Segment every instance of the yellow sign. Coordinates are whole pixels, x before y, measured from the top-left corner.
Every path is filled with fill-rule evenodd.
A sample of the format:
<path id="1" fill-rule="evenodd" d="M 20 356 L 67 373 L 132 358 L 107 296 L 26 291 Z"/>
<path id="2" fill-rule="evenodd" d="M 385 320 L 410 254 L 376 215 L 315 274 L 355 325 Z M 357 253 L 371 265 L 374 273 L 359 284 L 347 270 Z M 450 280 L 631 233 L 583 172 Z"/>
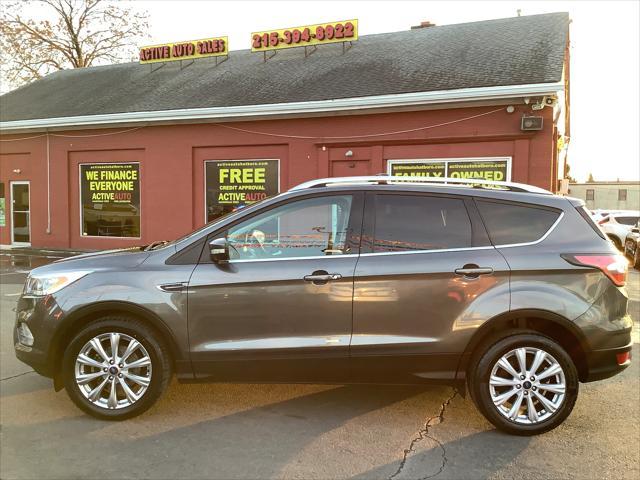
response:
<path id="1" fill-rule="evenodd" d="M 228 55 L 228 37 L 213 37 L 205 39 L 141 47 L 139 54 L 140 64 L 154 63 L 174 61 Z"/>
<path id="2" fill-rule="evenodd" d="M 325 23 L 269 31 L 255 32 L 251 34 L 251 38 L 252 52 L 257 52 L 307 46 L 354 41 L 358 39 L 358 19 Z"/>

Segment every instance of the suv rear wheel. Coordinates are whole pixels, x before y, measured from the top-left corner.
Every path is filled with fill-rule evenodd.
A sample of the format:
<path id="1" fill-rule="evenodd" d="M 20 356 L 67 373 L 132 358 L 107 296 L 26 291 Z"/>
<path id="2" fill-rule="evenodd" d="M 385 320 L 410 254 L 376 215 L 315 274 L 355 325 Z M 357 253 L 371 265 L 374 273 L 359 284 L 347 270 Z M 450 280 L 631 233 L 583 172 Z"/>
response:
<path id="1" fill-rule="evenodd" d="M 65 388 L 69 396 L 80 409 L 97 418 L 109 420 L 123 420 L 141 414 L 154 404 L 166 388 L 171 376 L 171 366 L 168 353 L 161 341 L 152 330 L 139 320 L 120 316 L 109 316 L 88 325 L 77 334 L 66 349 L 63 360 L 63 371 Z"/>
<path id="2" fill-rule="evenodd" d="M 525 333 L 513 335 L 502 339 L 488 348 L 480 357 L 471 383 L 472 397 L 479 409 L 488 420 L 498 428 L 509 433 L 519 435 L 533 435 L 546 432 L 556 427 L 565 420 L 572 410 L 578 395 L 578 377 L 576 369 L 570 356 L 553 340 L 538 334 Z"/>

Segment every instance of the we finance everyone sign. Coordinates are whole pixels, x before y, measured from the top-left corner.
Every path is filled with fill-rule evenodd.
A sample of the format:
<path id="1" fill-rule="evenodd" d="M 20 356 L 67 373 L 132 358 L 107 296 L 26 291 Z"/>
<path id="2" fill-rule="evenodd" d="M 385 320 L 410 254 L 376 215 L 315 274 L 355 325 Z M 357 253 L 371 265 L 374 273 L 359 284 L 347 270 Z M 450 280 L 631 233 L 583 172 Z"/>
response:
<path id="1" fill-rule="evenodd" d="M 138 163 L 80 164 L 81 227 L 83 236 L 99 236 L 138 237 L 140 232 L 140 172 Z"/>
<path id="2" fill-rule="evenodd" d="M 511 157 L 506 157 L 493 158 L 451 159 L 407 160 L 388 160 L 388 174 L 395 176 L 442 177 L 461 179 L 477 179 L 493 181 L 511 181 Z"/>
<path id="3" fill-rule="evenodd" d="M 279 160 L 275 159 L 260 160 L 207 161 L 205 170 L 206 186 L 206 222 L 211 221 L 225 214 L 275 195 L 279 193 Z"/>

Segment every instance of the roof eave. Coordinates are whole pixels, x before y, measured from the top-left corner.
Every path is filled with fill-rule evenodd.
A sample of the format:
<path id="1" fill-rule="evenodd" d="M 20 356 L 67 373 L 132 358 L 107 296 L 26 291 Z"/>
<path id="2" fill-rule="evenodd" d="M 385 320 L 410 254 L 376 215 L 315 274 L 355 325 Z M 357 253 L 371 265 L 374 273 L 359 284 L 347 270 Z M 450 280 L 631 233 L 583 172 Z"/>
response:
<path id="1" fill-rule="evenodd" d="M 122 125 L 176 123 L 187 121 L 239 121 L 282 116 L 305 115 L 314 115 L 339 111 L 384 109 L 470 102 L 475 101 L 498 101 L 521 97 L 551 95 L 564 91 L 564 85 L 561 81 L 550 83 L 483 87 L 362 97 L 327 100 L 270 104 L 233 106 L 118 113 L 10 121 L 0 122 L 0 133 L 6 134 L 37 130 L 86 128 L 87 126 L 108 127 Z"/>

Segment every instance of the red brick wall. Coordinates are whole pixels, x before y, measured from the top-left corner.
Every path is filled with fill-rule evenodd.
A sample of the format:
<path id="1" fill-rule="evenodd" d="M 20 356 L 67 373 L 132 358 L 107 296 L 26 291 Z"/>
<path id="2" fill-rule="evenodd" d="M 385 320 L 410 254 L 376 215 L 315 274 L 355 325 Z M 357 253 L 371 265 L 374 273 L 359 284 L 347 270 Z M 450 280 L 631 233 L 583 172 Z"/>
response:
<path id="1" fill-rule="evenodd" d="M 385 171 L 387 159 L 504 156 L 512 156 L 512 180 L 551 189 L 556 188 L 556 173 L 553 162 L 553 121 L 549 107 L 536 114 L 544 115 L 544 130 L 539 132 L 522 132 L 519 126 L 522 113 L 532 114 L 523 107 L 510 115 L 505 110 L 466 121 L 399 134 L 359 138 L 326 138 L 331 137 L 352 137 L 410 129 L 450 122 L 500 107 L 485 107 L 395 113 L 227 123 L 234 127 L 262 132 L 314 138 L 291 138 L 242 132 L 211 124 L 176 125 L 148 127 L 122 134 L 80 138 L 50 136 L 51 233 L 47 235 L 46 137 L 16 141 L 5 141 L 39 134 L 3 135 L 0 145 L 0 180 L 5 183 L 7 210 L 7 226 L 0 228 L 0 244 L 10 244 L 9 181 L 14 180 L 31 180 L 31 241 L 33 246 L 58 248 L 97 249 L 128 246 L 160 239 L 171 239 L 188 232 L 204 223 L 204 161 L 211 159 L 237 159 L 280 158 L 281 191 L 308 179 L 336 175 L 373 174 Z M 141 203 L 141 239 L 83 238 L 80 234 L 78 164 L 88 162 L 117 162 L 140 161 Z M 64 135 L 92 135 L 122 131 L 128 128 L 55 132 Z M 347 160 L 343 153 L 350 150 L 355 154 Z"/>

